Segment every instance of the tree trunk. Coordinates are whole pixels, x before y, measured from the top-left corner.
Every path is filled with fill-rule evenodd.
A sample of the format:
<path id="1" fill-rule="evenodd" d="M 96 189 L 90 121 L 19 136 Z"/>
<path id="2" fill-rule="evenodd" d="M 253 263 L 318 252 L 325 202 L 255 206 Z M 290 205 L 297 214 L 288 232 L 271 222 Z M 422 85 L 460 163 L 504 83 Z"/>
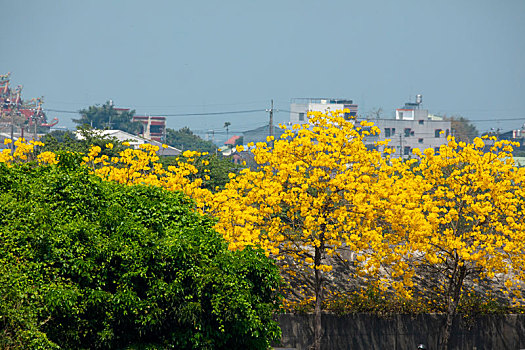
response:
<path id="1" fill-rule="evenodd" d="M 440 348 L 443 350 L 448 350 L 449 343 L 452 326 L 453 321 L 456 315 L 460 297 L 463 282 L 466 275 L 466 267 L 463 265 L 458 267 L 458 263 L 456 262 L 453 273 L 449 281 L 449 284 L 447 292 L 447 303 L 446 320 L 445 324 L 440 341 Z"/>
<path id="2" fill-rule="evenodd" d="M 314 286 L 315 292 L 315 306 L 314 313 L 315 311 L 314 326 L 314 341 L 313 350 L 320 350 L 321 345 L 322 329 L 321 316 L 321 312 L 323 293 L 323 285 L 322 287 L 323 279 L 322 272 L 319 268 L 321 261 L 321 247 L 315 247 L 314 265 L 315 271 L 315 282 Z"/>

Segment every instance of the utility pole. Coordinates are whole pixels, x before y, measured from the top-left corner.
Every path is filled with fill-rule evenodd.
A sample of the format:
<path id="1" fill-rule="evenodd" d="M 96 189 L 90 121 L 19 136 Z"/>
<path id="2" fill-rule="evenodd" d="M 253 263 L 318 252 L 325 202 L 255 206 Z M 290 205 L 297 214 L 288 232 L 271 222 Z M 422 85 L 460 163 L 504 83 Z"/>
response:
<path id="1" fill-rule="evenodd" d="M 37 118 L 38 118 L 36 114 L 36 112 L 33 116 L 34 128 L 33 140 L 36 141 L 37 141 Z"/>
<path id="2" fill-rule="evenodd" d="M 403 158 L 403 153 L 402 138 L 402 134 L 400 131 L 399 135 L 400 141 L 399 146 L 400 152 L 399 154 L 400 158 Z"/>
<path id="3" fill-rule="evenodd" d="M 266 110 L 268 113 L 269 111 L 269 135 L 270 137 L 274 136 L 273 133 L 273 115 L 274 109 L 273 98 L 271 101 L 271 108 Z M 274 146 L 273 145 L 273 141 L 274 140 L 270 141 L 270 145 Z"/>
<path id="4" fill-rule="evenodd" d="M 14 149 L 14 124 L 15 122 L 14 117 L 14 113 L 15 113 L 13 109 L 14 107 L 10 109 L 11 117 L 11 128 L 10 137 L 13 143 L 11 145 L 11 149 L 15 150 Z"/>
<path id="5" fill-rule="evenodd" d="M 108 110 L 109 116 L 108 129 L 112 130 L 111 123 L 112 125 L 111 120 L 111 116 L 113 109 L 113 101 L 111 100 L 109 100 L 109 112 Z M 149 118 L 148 119 L 149 121 Z M 148 124 L 149 126 L 149 123 Z"/>

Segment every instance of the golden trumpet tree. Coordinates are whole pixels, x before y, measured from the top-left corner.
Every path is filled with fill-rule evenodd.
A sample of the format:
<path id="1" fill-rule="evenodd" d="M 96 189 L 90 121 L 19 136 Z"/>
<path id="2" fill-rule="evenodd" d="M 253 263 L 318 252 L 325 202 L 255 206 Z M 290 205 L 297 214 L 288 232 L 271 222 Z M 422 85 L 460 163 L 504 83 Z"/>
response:
<path id="1" fill-rule="evenodd" d="M 87 155 L 83 157 L 84 163 L 93 168 L 95 174 L 106 180 L 130 185 L 135 184 L 142 184 L 162 187 L 172 191 L 182 191 L 196 202 L 197 207 L 202 208 L 210 200 L 211 192 L 202 187 L 202 179 L 194 177 L 198 171 L 194 164 L 196 158 L 202 154 L 195 151 L 186 151 L 182 154 L 181 159 L 177 159 L 176 165 L 169 166 L 165 168 L 159 161 L 159 157 L 157 153 L 160 147 L 148 144 L 141 144 L 138 149 L 128 148 L 119 153 L 119 157 L 110 157 L 100 154 L 101 150 L 98 146 L 92 147 Z M 107 144 L 106 148 L 112 148 L 113 144 Z"/>
<path id="2" fill-rule="evenodd" d="M 382 241 L 382 228 L 377 225 L 377 218 L 387 205 L 401 201 L 402 197 L 392 191 L 392 169 L 380 152 L 367 149 L 362 138 L 380 131 L 371 123 L 363 122 L 356 126 L 335 112 L 330 114 L 312 113 L 308 124 L 298 125 L 286 130 L 279 140 L 267 139 L 274 144 L 258 143 L 252 151 L 258 167 L 254 169 L 244 169 L 238 176 L 231 175 L 231 180 L 224 189 L 215 195 L 210 210 L 218 219 L 216 229 L 223 234 L 232 249 L 240 249 L 247 245 L 260 245 L 278 258 L 285 256 L 292 258 L 295 263 L 311 268 L 314 274 L 315 322 L 315 348 L 319 350 L 321 334 L 321 307 L 326 274 L 332 270 L 328 257 L 336 255 L 343 249 L 359 253 L 355 263 L 366 263 L 367 272 L 377 272 L 381 261 L 388 260 L 389 248 Z M 398 209 L 404 208 L 401 204 Z"/>
<path id="3" fill-rule="evenodd" d="M 440 339 L 441 348 L 447 350 L 452 322 L 461 298 L 466 298 L 466 283 L 476 286 L 483 282 L 519 293 L 518 283 L 525 278 L 525 219 L 524 215 L 525 199 L 525 169 L 515 167 L 511 152 L 512 142 L 492 140 L 493 146 L 486 146 L 482 139 L 476 138 L 472 144 L 459 143 L 449 136 L 448 144 L 442 145 L 436 154 L 433 149 L 413 151 L 420 159 L 407 162 L 412 166 L 412 174 L 408 174 L 397 181 L 406 182 L 410 197 L 406 200 L 419 208 L 412 213 L 414 221 L 424 218 L 428 223 L 416 229 L 411 229 L 396 237 L 396 242 L 390 241 L 393 251 L 398 251 L 411 259 L 408 270 L 424 267 L 429 274 L 423 277 L 431 280 L 441 293 L 442 301 L 446 307 L 446 321 Z M 398 235 L 401 230 L 390 232 L 393 236 Z"/>

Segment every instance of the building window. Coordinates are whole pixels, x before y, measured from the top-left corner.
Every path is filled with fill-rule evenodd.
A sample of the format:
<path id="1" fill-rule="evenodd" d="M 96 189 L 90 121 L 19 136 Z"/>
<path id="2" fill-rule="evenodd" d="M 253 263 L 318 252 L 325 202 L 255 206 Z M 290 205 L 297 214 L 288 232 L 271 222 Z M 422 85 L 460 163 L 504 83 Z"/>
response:
<path id="1" fill-rule="evenodd" d="M 304 117 L 305 113 L 299 113 L 299 121 L 304 121 Z"/>
<path id="2" fill-rule="evenodd" d="M 405 146 L 404 149 L 404 155 L 410 155 L 411 147 L 409 146 Z"/>
<path id="3" fill-rule="evenodd" d="M 163 132 L 163 126 L 159 125 L 151 125 L 150 128 L 150 133 L 153 134 L 162 134 Z"/>
<path id="4" fill-rule="evenodd" d="M 411 130 L 410 128 L 406 128 L 404 129 L 405 137 L 410 137 L 411 135 Z"/>
<path id="5" fill-rule="evenodd" d="M 446 137 L 448 137 L 450 133 L 449 129 L 446 129 Z"/>
<path id="6" fill-rule="evenodd" d="M 419 138 L 418 141 L 418 143 L 423 143 L 424 141 L 424 139 L 423 138 Z"/>
<path id="7" fill-rule="evenodd" d="M 418 123 L 419 121 L 419 125 L 424 125 L 424 120 L 419 120 Z"/>
<path id="8" fill-rule="evenodd" d="M 435 129 L 435 138 L 440 138 L 441 135 L 440 135 L 442 131 L 442 129 Z"/>
<path id="9" fill-rule="evenodd" d="M 391 128 L 391 134 L 392 136 L 395 135 L 395 131 L 396 129 L 395 128 Z"/>
<path id="10" fill-rule="evenodd" d="M 391 135 L 391 129 L 389 128 L 385 128 L 385 137 L 390 137 Z"/>

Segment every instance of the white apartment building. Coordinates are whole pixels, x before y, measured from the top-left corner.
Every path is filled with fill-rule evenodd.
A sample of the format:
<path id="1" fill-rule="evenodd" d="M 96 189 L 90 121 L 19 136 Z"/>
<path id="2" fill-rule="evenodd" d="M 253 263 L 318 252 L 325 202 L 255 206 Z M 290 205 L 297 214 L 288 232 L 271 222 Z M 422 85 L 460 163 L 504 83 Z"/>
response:
<path id="1" fill-rule="evenodd" d="M 375 142 L 390 139 L 389 147 L 397 150 L 392 156 L 408 158 L 412 156 L 412 151 L 415 147 L 421 150 L 432 148 L 438 153 L 440 146 L 447 143 L 447 138 L 451 133 L 451 122 L 439 117 L 429 114 L 428 110 L 421 108 L 422 100 L 422 96 L 418 94 L 415 103 L 409 102 L 402 108 L 396 109 L 396 115 L 395 119 L 370 119 L 381 131 L 380 135 L 367 137 L 365 142 L 372 148 Z"/>
<path id="2" fill-rule="evenodd" d="M 290 124 L 304 124 L 308 122 L 307 117 L 308 112 L 316 111 L 326 113 L 332 111 L 347 109 L 351 112 L 344 114 L 345 118 L 349 120 L 355 118 L 357 115 L 358 109 L 358 105 L 353 103 L 353 101 L 348 99 L 332 98 L 295 98 L 291 100 L 290 115 Z"/>
<path id="3" fill-rule="evenodd" d="M 421 108 L 422 102 L 422 95 L 417 95 L 416 102 L 407 102 L 402 108 L 396 109 L 395 119 L 370 119 L 381 131 L 379 135 L 366 137 L 365 142 L 369 148 L 375 148 L 374 142 L 390 139 L 389 147 L 397 150 L 391 157 L 399 157 L 408 158 L 413 156 L 412 149 L 417 148 L 422 149 L 433 148 L 437 153 L 441 145 L 447 143 L 447 137 L 451 132 L 451 122 L 439 117 L 429 114 L 428 110 Z M 347 99 L 327 98 L 296 98 L 291 101 L 290 114 L 290 124 L 303 124 L 308 122 L 307 116 L 308 112 L 313 111 L 325 112 L 347 109 L 351 112 L 345 114 L 345 119 L 361 119 L 357 116 L 358 105 Z M 382 151 L 383 146 L 378 150 Z"/>

